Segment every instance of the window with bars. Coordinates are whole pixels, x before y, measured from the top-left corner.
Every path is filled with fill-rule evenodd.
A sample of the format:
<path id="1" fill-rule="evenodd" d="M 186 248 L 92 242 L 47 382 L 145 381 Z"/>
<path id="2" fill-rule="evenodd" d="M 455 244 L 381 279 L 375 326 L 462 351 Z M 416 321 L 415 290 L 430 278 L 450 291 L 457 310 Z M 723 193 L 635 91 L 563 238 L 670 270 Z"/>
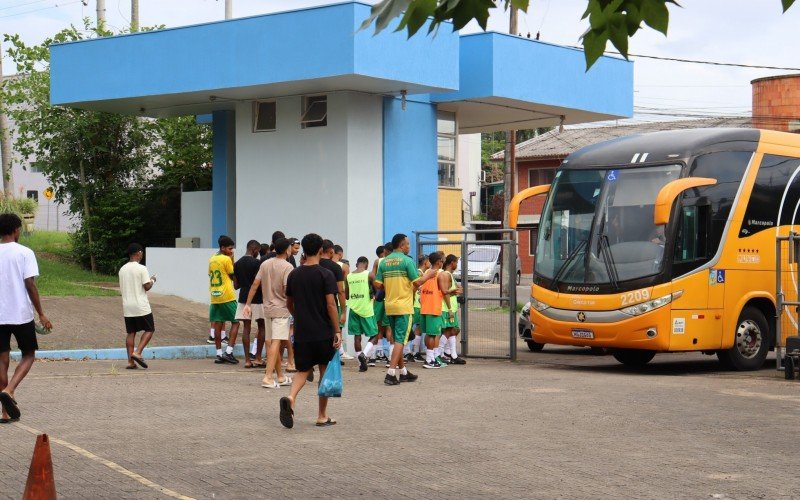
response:
<path id="1" fill-rule="evenodd" d="M 528 170 L 528 187 L 534 187 L 534 186 L 551 184 L 554 180 L 555 172 L 555 168 L 533 168 Z"/>
<path id="2" fill-rule="evenodd" d="M 446 187 L 455 187 L 457 183 L 456 174 L 456 160 L 457 130 L 455 113 L 440 111 L 437 115 L 437 145 L 438 167 L 438 178 L 439 186 Z"/>

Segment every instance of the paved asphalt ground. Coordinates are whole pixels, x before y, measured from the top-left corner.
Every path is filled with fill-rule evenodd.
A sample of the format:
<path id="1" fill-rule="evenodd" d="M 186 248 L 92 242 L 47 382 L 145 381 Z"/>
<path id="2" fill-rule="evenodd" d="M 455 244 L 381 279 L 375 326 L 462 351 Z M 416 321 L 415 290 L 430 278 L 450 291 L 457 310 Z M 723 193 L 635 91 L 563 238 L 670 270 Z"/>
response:
<path id="1" fill-rule="evenodd" d="M 477 498 L 613 497 L 618 498 L 761 498 L 794 497 L 800 489 L 800 459 L 792 438 L 800 407 L 800 382 L 785 382 L 772 368 L 743 374 L 719 371 L 715 359 L 698 355 L 659 355 L 647 369 L 635 371 L 619 366 L 610 356 L 595 357 L 580 349 L 554 349 L 549 346 L 541 353 L 522 352 L 518 363 L 470 359 L 468 364 L 431 372 L 415 368 L 421 377 L 417 383 L 385 388 L 380 367 L 360 375 L 353 364 L 345 367 L 345 395 L 328 409 L 339 425 L 316 429 L 314 386 L 308 386 L 298 401 L 295 429 L 285 429 L 278 423 L 278 398 L 288 391 L 260 389 L 261 374 L 235 366 L 218 366 L 209 361 L 153 361 L 150 370 L 125 371 L 119 362 L 39 362 L 17 394 L 24 417 L 19 424 L 0 426 L 0 498 L 18 499 L 22 495 L 37 431 L 51 436 L 57 489 L 62 498 L 165 498 L 176 495 L 199 498 Z"/>

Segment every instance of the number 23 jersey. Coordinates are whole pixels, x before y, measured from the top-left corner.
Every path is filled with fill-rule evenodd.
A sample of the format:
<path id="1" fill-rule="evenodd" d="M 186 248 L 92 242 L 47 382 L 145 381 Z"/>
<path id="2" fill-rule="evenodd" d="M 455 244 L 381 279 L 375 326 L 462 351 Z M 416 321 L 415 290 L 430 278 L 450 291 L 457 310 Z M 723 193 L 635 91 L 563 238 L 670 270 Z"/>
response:
<path id="1" fill-rule="evenodd" d="M 230 302 L 236 300 L 236 296 L 233 282 L 230 276 L 234 271 L 232 259 L 228 256 L 221 254 L 215 254 L 209 261 L 209 279 L 210 301 L 213 304 L 218 304 Z"/>

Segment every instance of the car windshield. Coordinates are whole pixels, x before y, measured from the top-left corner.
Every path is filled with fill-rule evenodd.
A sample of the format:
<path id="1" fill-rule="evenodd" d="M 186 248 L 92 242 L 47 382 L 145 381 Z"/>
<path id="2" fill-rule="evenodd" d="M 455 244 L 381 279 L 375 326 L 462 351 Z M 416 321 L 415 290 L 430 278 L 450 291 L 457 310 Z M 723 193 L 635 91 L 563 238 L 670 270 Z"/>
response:
<path id="1" fill-rule="evenodd" d="M 660 189 L 668 183 L 680 177 L 681 165 L 662 166 L 625 169 L 564 170 L 557 172 L 552 190 L 542 214 L 535 264 L 536 273 L 546 278 L 567 283 L 602 284 L 635 279 L 655 274 L 661 270 L 664 252 L 664 226 L 656 226 L 653 221 L 655 200 Z"/>
<path id="2" fill-rule="evenodd" d="M 470 262 L 496 262 L 499 251 L 500 250 L 488 248 L 478 248 L 469 252 L 469 256 L 468 258 Z"/>

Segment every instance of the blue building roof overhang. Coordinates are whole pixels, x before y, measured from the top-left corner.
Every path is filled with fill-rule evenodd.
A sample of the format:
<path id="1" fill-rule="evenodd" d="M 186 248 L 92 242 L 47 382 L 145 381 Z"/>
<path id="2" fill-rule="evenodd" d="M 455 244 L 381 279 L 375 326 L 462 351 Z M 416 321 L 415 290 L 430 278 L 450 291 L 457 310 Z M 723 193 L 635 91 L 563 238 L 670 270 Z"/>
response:
<path id="1" fill-rule="evenodd" d="M 56 45 L 51 47 L 51 102 L 56 105 L 147 116 L 191 115 L 231 109 L 240 101 L 341 91 L 353 91 L 398 96 L 404 91 L 414 99 L 435 102 L 439 109 L 458 112 L 459 131 L 464 133 L 540 127 L 631 117 L 633 112 L 633 63 L 603 56 L 586 72 L 583 51 L 497 33 L 484 33 L 462 36 L 441 26 L 436 36 L 417 35 L 407 40 L 405 33 L 388 29 L 374 37 L 371 30 L 359 30 L 361 22 L 369 16 L 370 6 L 355 1 L 333 5 L 178 28 Z"/>
<path id="2" fill-rule="evenodd" d="M 464 133 L 533 128 L 558 125 L 564 116 L 564 124 L 570 124 L 630 117 L 633 113 L 633 63 L 613 57 L 601 57 L 587 72 L 583 51 L 500 33 L 489 32 L 462 36 L 460 40 L 460 81 L 458 91 L 431 95 L 431 99 L 439 104 L 439 109 L 458 111 L 460 131 Z"/>
<path id="3" fill-rule="evenodd" d="M 348 2 L 326 6 L 185 27 L 95 39 L 51 46 L 51 100 L 52 104 L 113 112 L 157 116 L 197 114 L 232 108 L 235 101 L 344 90 L 397 95 L 406 90 L 410 94 L 458 90 L 459 36 L 444 29 L 435 37 L 418 36 L 407 40 L 405 34 L 387 30 L 374 37 L 371 30 L 359 30 L 361 22 L 370 15 L 367 4 Z"/>

